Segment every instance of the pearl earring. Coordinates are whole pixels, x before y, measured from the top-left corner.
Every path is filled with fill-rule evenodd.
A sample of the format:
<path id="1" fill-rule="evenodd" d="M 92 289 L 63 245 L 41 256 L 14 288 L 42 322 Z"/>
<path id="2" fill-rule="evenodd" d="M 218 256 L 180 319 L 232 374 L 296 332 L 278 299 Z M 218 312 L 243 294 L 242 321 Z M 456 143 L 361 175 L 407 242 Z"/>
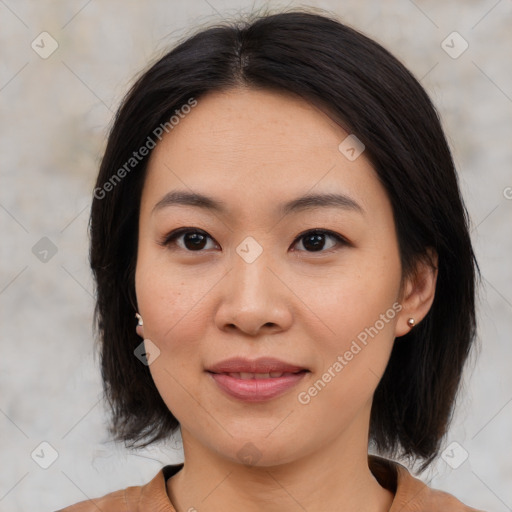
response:
<path id="1" fill-rule="evenodd" d="M 135 315 L 138 320 L 138 324 L 139 326 L 143 326 L 143 320 L 140 314 L 139 313 L 135 313 Z"/>
<path id="2" fill-rule="evenodd" d="M 407 321 L 407 323 L 411 328 L 414 327 L 415 323 L 415 322 L 414 318 L 409 318 Z"/>

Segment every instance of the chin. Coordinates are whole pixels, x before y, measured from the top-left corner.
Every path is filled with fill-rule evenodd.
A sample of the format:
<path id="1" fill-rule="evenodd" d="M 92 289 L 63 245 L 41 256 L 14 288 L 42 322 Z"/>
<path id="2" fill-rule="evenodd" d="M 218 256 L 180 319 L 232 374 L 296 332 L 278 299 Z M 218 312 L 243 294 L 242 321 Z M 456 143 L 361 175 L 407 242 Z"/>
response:
<path id="1" fill-rule="evenodd" d="M 297 443 L 286 439 L 277 437 L 271 442 L 267 433 L 263 434 L 251 436 L 246 434 L 241 438 L 230 440 L 228 446 L 216 446 L 214 450 L 232 462 L 248 467 L 273 467 L 291 463 L 300 457 L 300 453 L 297 449 Z"/>

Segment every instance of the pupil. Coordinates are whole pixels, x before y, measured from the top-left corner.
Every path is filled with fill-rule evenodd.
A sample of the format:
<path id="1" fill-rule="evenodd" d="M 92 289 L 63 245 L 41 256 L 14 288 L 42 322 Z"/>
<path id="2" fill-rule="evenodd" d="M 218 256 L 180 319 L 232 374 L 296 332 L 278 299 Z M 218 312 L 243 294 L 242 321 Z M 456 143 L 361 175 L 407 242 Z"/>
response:
<path id="1" fill-rule="evenodd" d="M 201 249 L 204 247 L 206 238 L 204 235 L 197 233 L 189 233 L 185 235 L 185 244 L 189 249 L 190 247 L 186 244 L 191 242 L 193 250 L 194 249 Z"/>
<path id="2" fill-rule="evenodd" d="M 311 248 L 311 250 L 316 251 L 321 250 L 323 245 L 323 239 L 324 235 L 320 234 L 314 234 L 307 236 L 304 240 L 303 244 L 306 249 L 307 249 Z M 313 241 L 311 244 L 307 241 Z"/>

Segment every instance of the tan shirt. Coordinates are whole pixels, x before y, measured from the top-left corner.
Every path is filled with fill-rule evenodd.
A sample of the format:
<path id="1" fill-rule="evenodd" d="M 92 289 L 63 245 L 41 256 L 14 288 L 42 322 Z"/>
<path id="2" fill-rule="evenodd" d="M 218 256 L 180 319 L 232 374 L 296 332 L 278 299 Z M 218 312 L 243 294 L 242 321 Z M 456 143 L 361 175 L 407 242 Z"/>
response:
<path id="1" fill-rule="evenodd" d="M 466 506 L 454 497 L 441 491 L 432 490 L 428 486 L 412 476 L 404 466 L 383 458 L 369 455 L 369 467 L 380 485 L 394 493 L 395 497 L 389 512 L 483 512 Z M 162 468 L 150 482 L 142 486 L 134 486 L 108 494 L 104 497 L 81 502 L 56 512 L 123 512 L 176 512 L 169 498 L 166 488 L 166 481 L 183 467 L 183 464 L 169 465 Z"/>

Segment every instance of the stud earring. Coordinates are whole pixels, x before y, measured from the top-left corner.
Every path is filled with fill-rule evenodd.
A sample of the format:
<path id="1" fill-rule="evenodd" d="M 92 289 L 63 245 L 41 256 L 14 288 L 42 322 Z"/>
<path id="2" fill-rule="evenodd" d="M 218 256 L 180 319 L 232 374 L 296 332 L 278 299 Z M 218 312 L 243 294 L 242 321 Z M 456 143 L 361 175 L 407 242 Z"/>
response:
<path id="1" fill-rule="evenodd" d="M 138 320 L 138 324 L 139 326 L 143 326 L 143 320 L 140 314 L 139 313 L 135 313 L 135 315 Z"/>
<path id="2" fill-rule="evenodd" d="M 414 327 L 415 323 L 415 322 L 414 318 L 409 318 L 407 321 L 407 323 L 411 328 Z"/>

